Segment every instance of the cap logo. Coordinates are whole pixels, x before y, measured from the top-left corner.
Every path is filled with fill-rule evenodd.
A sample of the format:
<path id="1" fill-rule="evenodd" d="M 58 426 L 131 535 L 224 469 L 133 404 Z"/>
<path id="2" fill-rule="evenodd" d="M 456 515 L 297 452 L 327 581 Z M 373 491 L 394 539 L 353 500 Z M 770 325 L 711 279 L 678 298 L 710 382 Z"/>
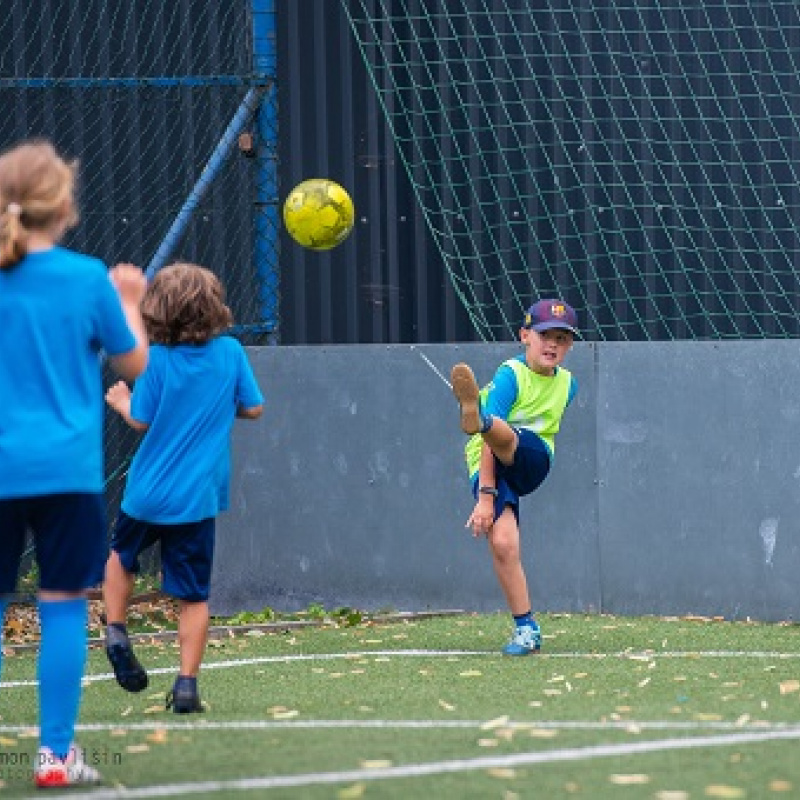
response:
<path id="1" fill-rule="evenodd" d="M 551 305 L 550 311 L 552 316 L 559 318 L 566 316 L 566 307 L 562 304 L 555 303 Z"/>
<path id="2" fill-rule="evenodd" d="M 532 317 L 530 313 L 526 313 L 524 320 L 524 326 L 526 327 L 530 327 L 532 323 Z"/>

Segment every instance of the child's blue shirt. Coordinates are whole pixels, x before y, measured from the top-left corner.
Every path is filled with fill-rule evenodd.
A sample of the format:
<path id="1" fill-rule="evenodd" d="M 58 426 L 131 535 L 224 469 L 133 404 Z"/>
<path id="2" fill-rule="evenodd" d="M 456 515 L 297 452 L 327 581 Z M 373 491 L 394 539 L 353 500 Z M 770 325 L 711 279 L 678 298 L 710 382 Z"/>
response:
<path id="1" fill-rule="evenodd" d="M 263 404 L 263 399 L 241 343 L 228 336 L 220 336 L 203 345 L 151 346 L 148 367 L 134 385 L 130 411 L 132 418 L 149 426 L 132 461 L 121 508 L 128 516 L 151 523 L 170 524 L 194 522 L 213 517 L 228 507 L 230 464 L 230 438 L 237 408 L 251 408 Z"/>
<path id="2" fill-rule="evenodd" d="M 0 273 L 0 499 L 77 492 L 97 493 L 103 491 L 103 433 L 104 403 L 100 349 L 113 356 L 129 352 L 137 343 L 126 322 L 119 297 L 108 276 L 107 266 L 99 260 L 58 246 L 45 251 L 28 254 L 19 264 Z"/>

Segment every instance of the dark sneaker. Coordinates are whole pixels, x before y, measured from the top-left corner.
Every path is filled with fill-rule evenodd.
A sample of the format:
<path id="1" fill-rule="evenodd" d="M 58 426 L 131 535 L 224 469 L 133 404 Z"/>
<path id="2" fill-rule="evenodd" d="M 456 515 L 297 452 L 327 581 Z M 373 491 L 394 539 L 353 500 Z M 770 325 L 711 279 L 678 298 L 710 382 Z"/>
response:
<path id="1" fill-rule="evenodd" d="M 479 388 L 471 368 L 466 364 L 461 363 L 454 366 L 451 372 L 451 378 L 452 390 L 460 405 L 460 421 L 463 432 L 471 435 L 477 433 L 481 430 L 481 421 L 479 397 Z"/>
<path id="2" fill-rule="evenodd" d="M 203 712 L 203 706 L 197 689 L 191 686 L 182 685 L 177 682 L 172 691 L 168 693 L 166 699 L 166 708 L 178 714 L 187 713 Z"/>
<path id="3" fill-rule="evenodd" d="M 112 666 L 117 681 L 122 688 L 129 692 L 140 692 L 148 686 L 148 675 L 134 654 L 129 642 L 106 646 L 106 654 Z"/>

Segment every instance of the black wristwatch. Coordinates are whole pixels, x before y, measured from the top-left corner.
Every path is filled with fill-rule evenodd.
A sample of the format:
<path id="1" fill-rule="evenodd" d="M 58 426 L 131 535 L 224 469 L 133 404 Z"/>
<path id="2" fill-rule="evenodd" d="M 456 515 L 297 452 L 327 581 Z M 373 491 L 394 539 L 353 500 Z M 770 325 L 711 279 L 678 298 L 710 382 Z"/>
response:
<path id="1" fill-rule="evenodd" d="M 479 486 L 479 494 L 487 494 L 497 498 L 498 492 L 497 488 L 488 486 Z"/>

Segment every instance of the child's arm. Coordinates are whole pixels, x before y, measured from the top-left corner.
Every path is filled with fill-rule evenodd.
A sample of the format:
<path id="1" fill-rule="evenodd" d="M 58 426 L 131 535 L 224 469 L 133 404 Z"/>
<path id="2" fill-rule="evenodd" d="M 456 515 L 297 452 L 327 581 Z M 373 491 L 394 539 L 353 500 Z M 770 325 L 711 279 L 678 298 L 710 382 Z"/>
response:
<path id="1" fill-rule="evenodd" d="M 106 401 L 110 407 L 117 411 L 127 424 L 135 430 L 142 432 L 146 430 L 149 426 L 132 418 L 130 414 L 131 398 L 131 392 L 125 381 L 119 381 L 107 390 L 105 397 Z"/>
<path id="2" fill-rule="evenodd" d="M 111 362 L 115 370 L 125 378 L 133 380 L 143 372 L 147 364 L 148 356 L 148 339 L 140 311 L 140 305 L 145 292 L 147 283 L 145 277 L 139 268 L 129 264 L 119 264 L 110 271 L 109 276 L 118 293 L 127 323 L 137 342 L 133 350 L 112 357 Z"/>
<path id="3" fill-rule="evenodd" d="M 242 419 L 256 420 L 262 415 L 263 409 L 263 404 L 255 406 L 249 407 L 238 406 L 236 413 L 236 417 Z"/>
<path id="4" fill-rule="evenodd" d="M 487 535 L 494 523 L 494 495 L 479 492 L 475 507 L 467 522 L 465 527 L 471 527 L 474 536 Z M 494 456 L 490 448 L 484 443 L 482 447 L 479 471 L 479 487 L 485 487 L 496 488 L 495 467 Z"/>

